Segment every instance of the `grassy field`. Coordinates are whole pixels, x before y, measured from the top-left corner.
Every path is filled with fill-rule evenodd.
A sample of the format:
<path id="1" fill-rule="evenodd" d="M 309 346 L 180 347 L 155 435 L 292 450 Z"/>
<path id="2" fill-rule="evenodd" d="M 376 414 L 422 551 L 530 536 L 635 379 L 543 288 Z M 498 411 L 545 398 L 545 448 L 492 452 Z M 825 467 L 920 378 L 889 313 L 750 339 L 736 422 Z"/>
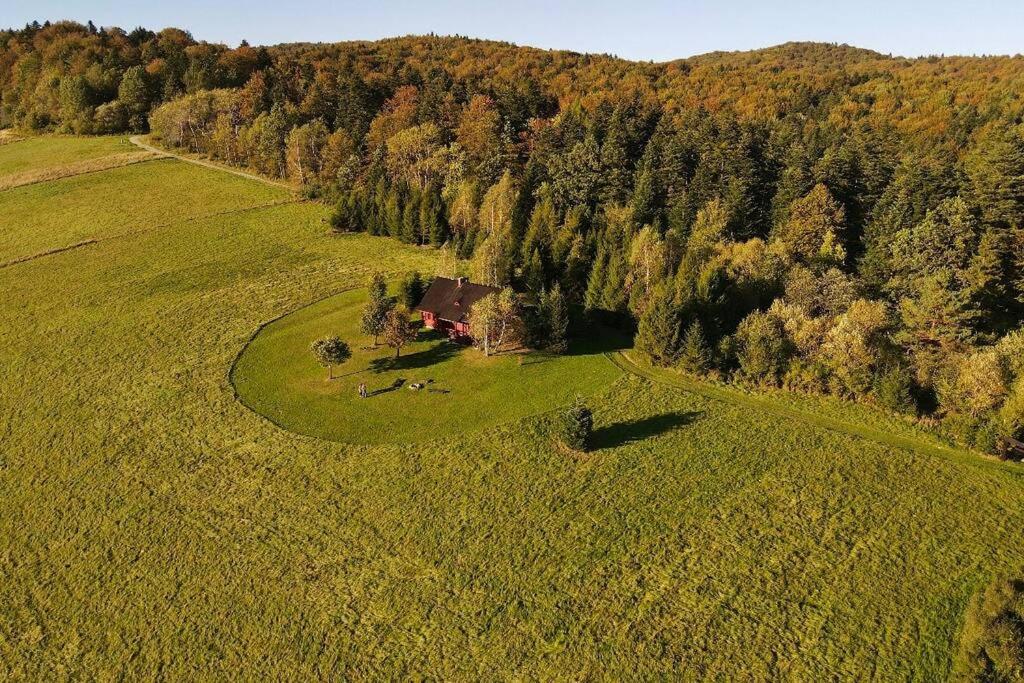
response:
<path id="1" fill-rule="evenodd" d="M 200 217 L 227 213 L 291 199 L 286 190 L 256 183 L 224 173 L 210 173 L 205 177 L 190 166 L 171 160 L 157 160 L 124 167 L 11 189 L 0 194 L 5 218 L 0 227 L 0 263 L 23 258 L 81 243 L 149 230 Z M 28 141 L 4 147 L 16 148 Z"/>
<path id="2" fill-rule="evenodd" d="M 266 326 L 248 345 L 235 366 L 232 379 L 243 402 L 281 426 L 301 434 L 354 443 L 400 443 L 435 439 L 471 432 L 558 407 L 571 401 L 576 394 L 589 395 L 621 374 L 596 345 L 579 343 L 564 357 L 537 353 L 496 355 L 486 358 L 478 351 L 462 347 L 425 328 L 397 360 L 384 344 L 374 348 L 372 339 L 359 333 L 360 311 L 367 297 L 364 287 L 312 304 Z M 309 352 L 311 341 L 334 333 L 349 343 L 354 358 L 337 369 L 338 376 L 331 382 Z M 371 395 L 363 401 L 357 394 L 358 385 L 365 382 Z M 407 387 L 415 383 L 426 384 L 426 390 L 412 391 Z"/>
<path id="3" fill-rule="evenodd" d="M 19 141 L 15 144 L 4 145 L 3 153 L 0 157 L 0 176 L 62 166 L 75 162 L 130 152 L 139 151 L 122 136 L 73 137 L 69 136 L 53 136 L 51 137 L 29 137 Z"/>
<path id="4" fill-rule="evenodd" d="M 825 417 L 852 426 L 848 431 L 743 393 L 631 371 L 593 384 L 597 450 L 571 458 L 553 444 L 553 413 L 529 415 L 425 443 L 340 444 L 282 430 L 236 400 L 228 372 L 258 327 L 296 310 L 279 324 L 299 328 L 317 300 L 329 309 L 377 269 L 392 277 L 412 268 L 430 272 L 434 255 L 380 238 L 327 235 L 323 207 L 302 203 L 263 206 L 286 197 L 269 187 L 177 161 L 158 161 L 0 193 L 1 260 L 86 234 L 107 237 L 94 244 L 0 268 L 0 548 L 0 679 L 270 678 L 601 679 L 645 678 L 937 680 L 947 676 L 953 644 L 969 597 L 995 573 L 1024 571 L 1024 480 L 1021 469 L 942 450 L 909 430 L 879 441 L 885 424 L 861 424 L 862 413 L 834 405 Z M 23 143 L 0 146 L 0 159 Z"/>

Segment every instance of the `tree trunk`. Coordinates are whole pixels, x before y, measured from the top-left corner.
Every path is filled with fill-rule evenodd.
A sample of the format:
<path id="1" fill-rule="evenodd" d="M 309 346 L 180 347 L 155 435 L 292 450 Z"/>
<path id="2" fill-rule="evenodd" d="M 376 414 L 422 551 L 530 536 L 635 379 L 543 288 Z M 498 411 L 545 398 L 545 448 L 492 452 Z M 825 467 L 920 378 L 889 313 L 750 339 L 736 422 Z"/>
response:
<path id="1" fill-rule="evenodd" d="M 395 349 L 395 353 L 396 353 L 395 357 L 397 360 L 400 356 L 400 348 L 402 347 L 396 346 Z"/>
<path id="2" fill-rule="evenodd" d="M 333 365 L 329 364 L 328 367 L 328 381 L 332 380 L 333 378 Z"/>

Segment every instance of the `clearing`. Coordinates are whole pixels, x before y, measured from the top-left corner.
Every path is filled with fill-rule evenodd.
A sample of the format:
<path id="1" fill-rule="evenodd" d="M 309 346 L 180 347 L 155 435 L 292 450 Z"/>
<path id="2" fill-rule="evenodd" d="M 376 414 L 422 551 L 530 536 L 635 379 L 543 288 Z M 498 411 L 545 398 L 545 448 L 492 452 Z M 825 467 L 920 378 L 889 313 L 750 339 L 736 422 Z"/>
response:
<path id="1" fill-rule="evenodd" d="M 248 345 L 233 368 L 232 379 L 242 401 L 280 426 L 302 434 L 352 443 L 404 443 L 464 434 L 552 409 L 570 402 L 576 394 L 589 395 L 621 375 L 597 344 L 578 343 L 565 357 L 537 353 L 493 355 L 485 358 L 481 352 L 449 342 L 446 337 L 427 329 L 420 329 L 416 342 L 403 349 L 400 359 L 384 344 L 373 349 L 372 340 L 359 332 L 360 313 L 367 297 L 364 287 L 309 305 L 264 327 Z M 324 368 L 317 364 L 308 349 L 313 340 L 334 333 L 349 342 L 354 357 L 335 369 L 335 380 L 326 381 Z M 366 382 L 370 396 L 360 400 L 356 388 Z M 427 385 L 418 391 L 408 389 L 413 382 Z"/>

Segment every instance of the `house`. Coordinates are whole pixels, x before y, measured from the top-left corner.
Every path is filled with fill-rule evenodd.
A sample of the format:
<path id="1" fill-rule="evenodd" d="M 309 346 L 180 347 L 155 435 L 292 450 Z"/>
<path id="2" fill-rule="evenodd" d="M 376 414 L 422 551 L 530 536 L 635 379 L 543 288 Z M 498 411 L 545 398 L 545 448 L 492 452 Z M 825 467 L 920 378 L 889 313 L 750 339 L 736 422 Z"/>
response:
<path id="1" fill-rule="evenodd" d="M 499 288 L 469 282 L 466 278 L 453 279 L 438 277 L 433 280 L 416 310 L 420 312 L 425 326 L 446 334 L 454 341 L 468 343 L 472 341 L 469 328 L 469 317 L 471 309 L 474 304 L 488 295 L 499 293 Z"/>

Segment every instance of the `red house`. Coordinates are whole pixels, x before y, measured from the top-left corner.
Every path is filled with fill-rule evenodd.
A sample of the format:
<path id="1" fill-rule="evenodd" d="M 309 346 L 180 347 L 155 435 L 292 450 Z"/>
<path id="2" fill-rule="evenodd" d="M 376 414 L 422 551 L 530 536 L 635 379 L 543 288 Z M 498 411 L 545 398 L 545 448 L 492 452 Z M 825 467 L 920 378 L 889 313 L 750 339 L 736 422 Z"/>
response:
<path id="1" fill-rule="evenodd" d="M 451 279 L 438 277 L 434 279 L 417 308 L 421 315 L 425 326 L 446 334 L 454 341 L 468 343 L 472 341 L 469 328 L 469 316 L 472 306 L 487 295 L 500 292 L 498 288 L 469 282 L 466 278 Z"/>

